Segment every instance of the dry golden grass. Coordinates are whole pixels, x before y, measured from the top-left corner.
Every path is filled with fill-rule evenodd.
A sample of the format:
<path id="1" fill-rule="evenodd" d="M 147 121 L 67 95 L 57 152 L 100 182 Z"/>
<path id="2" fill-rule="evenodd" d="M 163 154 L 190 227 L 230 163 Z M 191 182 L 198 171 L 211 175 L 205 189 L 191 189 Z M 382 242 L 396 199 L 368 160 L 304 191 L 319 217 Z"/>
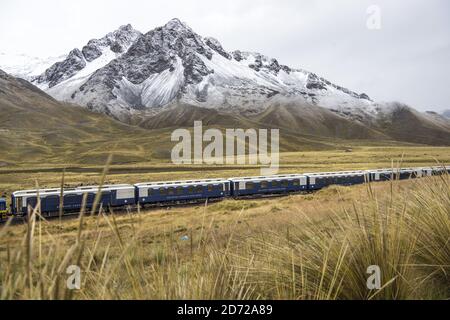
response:
<path id="1" fill-rule="evenodd" d="M 392 159 L 395 159 L 394 166 L 400 161 L 403 167 L 436 165 L 436 161 L 445 164 L 450 163 L 450 147 L 412 146 L 378 146 L 354 145 L 346 151 L 342 150 L 347 146 L 341 145 L 339 150 L 295 152 L 283 152 L 280 156 L 280 173 L 292 173 L 380 168 L 392 166 Z M 154 159 L 153 161 L 136 163 L 119 164 L 115 162 L 111 165 L 107 179 L 107 183 L 133 183 L 149 181 L 178 180 L 183 179 L 220 177 L 224 178 L 237 176 L 260 175 L 260 167 L 250 165 L 215 165 L 211 166 L 201 165 L 175 165 L 167 161 Z M 37 182 L 43 188 L 47 187 L 51 188 L 60 186 L 62 170 L 66 166 L 65 182 L 69 187 L 81 184 L 89 185 L 98 184 L 101 178 L 103 165 L 65 165 L 62 161 L 58 165 L 42 162 L 43 163 L 30 165 L 25 163 L 18 163 L 17 166 L 0 168 L 0 193 L 9 196 L 12 191 L 34 188 Z M 115 153 L 113 159 L 118 160 Z M 101 149 L 105 152 L 109 149 Z"/>
<path id="2" fill-rule="evenodd" d="M 449 175 L 440 177 L 426 178 L 409 181 L 397 181 L 350 187 L 331 187 L 314 194 L 289 196 L 284 198 L 238 201 L 229 200 L 203 206 L 155 210 L 148 212 L 86 216 L 67 221 L 37 221 L 38 210 L 26 226 L 3 227 L 0 232 L 0 299 L 178 299 L 412 299 L 449 298 L 450 253 L 448 243 L 450 235 L 450 198 Z M 82 272 L 81 290 L 66 290 L 66 267 L 72 264 L 80 265 Z M 368 265 L 380 265 L 383 287 L 379 290 L 368 290 L 366 286 Z M 188 240 L 182 240 L 181 236 L 188 236 Z"/>

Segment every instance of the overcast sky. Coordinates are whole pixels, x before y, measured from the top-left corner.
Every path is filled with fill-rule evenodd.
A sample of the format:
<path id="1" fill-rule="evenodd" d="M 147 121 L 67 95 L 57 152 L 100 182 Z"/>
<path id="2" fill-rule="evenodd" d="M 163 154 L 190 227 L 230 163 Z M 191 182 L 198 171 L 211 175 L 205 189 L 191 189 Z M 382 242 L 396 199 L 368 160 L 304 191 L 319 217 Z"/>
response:
<path id="1" fill-rule="evenodd" d="M 399 101 L 407 103 L 420 110 L 437 110 L 450 109 L 450 1 L 442 0 L 364 1 L 342 0 L 313 0 L 309 1 L 289 0 L 258 1 L 254 0 L 200 0 L 169 0 L 163 1 L 141 0 L 83 0 L 71 1 L 49 0 L 30 1 L 20 0 L 0 0 L 0 53 L 23 53 L 39 57 L 56 56 L 66 53 L 75 47 L 81 48 L 90 38 L 99 38 L 125 24 L 129 23 L 142 32 L 146 32 L 176 17 L 185 22 L 199 35 L 216 37 L 227 50 L 256 51 L 278 59 L 280 63 L 306 69 L 357 92 L 364 92 L 377 101 Z M 380 10 L 380 29 L 368 29 L 366 20 L 375 21 L 376 14 L 366 12 L 371 5 L 377 5 Z"/>

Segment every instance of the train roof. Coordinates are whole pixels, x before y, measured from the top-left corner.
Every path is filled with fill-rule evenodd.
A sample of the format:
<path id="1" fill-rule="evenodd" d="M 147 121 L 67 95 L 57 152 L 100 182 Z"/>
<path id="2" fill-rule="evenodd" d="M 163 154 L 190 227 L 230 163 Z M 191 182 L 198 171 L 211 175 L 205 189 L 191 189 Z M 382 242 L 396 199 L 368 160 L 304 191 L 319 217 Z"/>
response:
<path id="1" fill-rule="evenodd" d="M 229 181 L 226 179 L 202 179 L 196 180 L 192 179 L 194 180 L 172 181 L 164 181 L 152 182 L 140 183 L 134 184 L 134 186 L 139 188 L 146 187 L 162 187 L 171 186 L 198 185 L 217 184 L 222 183 L 226 183 Z"/>
<path id="2" fill-rule="evenodd" d="M 429 167 L 424 167 L 418 168 L 423 170 L 425 169 L 432 170 L 448 170 L 450 167 L 446 166 L 448 167 L 442 166 L 433 166 Z"/>
<path id="3" fill-rule="evenodd" d="M 263 176 L 243 177 L 238 177 L 230 178 L 229 180 L 234 182 L 247 181 L 252 181 L 259 180 L 257 181 L 264 180 L 273 180 L 292 179 L 306 177 L 306 175 L 304 174 L 280 174 L 282 175 Z"/>
<path id="4" fill-rule="evenodd" d="M 364 171 L 371 172 L 391 172 L 394 170 L 391 168 L 384 168 L 380 169 L 370 169 Z"/>
<path id="5" fill-rule="evenodd" d="M 348 176 L 359 175 L 363 175 L 368 173 L 368 171 L 364 170 L 358 170 L 356 171 L 345 171 L 327 172 L 307 173 L 304 174 L 307 176 L 313 176 L 317 177 L 328 176 Z"/>
<path id="6" fill-rule="evenodd" d="M 61 188 L 44 189 L 22 190 L 13 192 L 14 197 L 21 196 L 34 196 L 38 194 L 43 195 L 59 195 L 61 192 Z M 93 192 L 98 192 L 99 186 L 78 186 L 80 187 L 66 188 L 63 189 L 63 194 L 73 194 Z M 101 187 L 101 191 L 105 191 L 120 190 L 125 189 L 134 188 L 134 185 L 124 184 L 119 184 L 115 185 L 105 185 Z"/>

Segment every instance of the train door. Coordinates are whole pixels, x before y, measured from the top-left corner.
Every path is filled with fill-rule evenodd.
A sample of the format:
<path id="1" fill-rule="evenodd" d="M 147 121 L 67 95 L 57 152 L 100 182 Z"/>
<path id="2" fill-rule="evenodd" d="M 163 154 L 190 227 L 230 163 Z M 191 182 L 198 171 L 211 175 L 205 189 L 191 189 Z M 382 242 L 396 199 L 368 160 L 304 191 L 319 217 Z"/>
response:
<path id="1" fill-rule="evenodd" d="M 100 203 L 101 203 L 104 209 L 111 205 L 111 192 L 107 191 L 109 192 L 102 192 L 101 199 Z"/>
<path id="2" fill-rule="evenodd" d="M 15 213 L 19 214 L 22 213 L 23 203 L 23 199 L 22 197 L 19 197 L 15 198 L 15 203 L 14 201 L 15 206 L 14 209 Z"/>

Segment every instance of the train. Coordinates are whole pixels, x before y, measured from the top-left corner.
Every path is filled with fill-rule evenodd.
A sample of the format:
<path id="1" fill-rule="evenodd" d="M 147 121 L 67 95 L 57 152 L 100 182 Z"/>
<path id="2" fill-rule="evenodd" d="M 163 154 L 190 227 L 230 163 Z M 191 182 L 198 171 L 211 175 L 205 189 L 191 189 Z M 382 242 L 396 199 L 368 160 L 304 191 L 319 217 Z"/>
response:
<path id="1" fill-rule="evenodd" d="M 322 189 L 331 185 L 339 185 L 348 186 L 370 182 L 394 180 L 399 180 L 450 173 L 450 168 L 440 167 L 420 167 L 416 168 L 381 169 L 291 174 L 284 174 L 268 176 L 240 177 L 221 179 L 207 179 L 175 181 L 166 181 L 131 184 L 118 184 L 98 186 L 82 186 L 70 188 L 58 188 L 16 191 L 12 193 L 9 211 L 6 207 L 6 198 L 0 198 L 0 216 L 3 221 L 9 216 L 18 217 L 26 217 L 32 208 L 36 207 L 39 198 L 41 216 L 50 216 L 61 213 L 66 214 L 76 212 L 83 208 L 87 210 L 94 208 L 117 208 L 173 205 L 227 199 L 251 198 L 265 196 L 281 195 L 304 192 L 311 192 Z"/>

